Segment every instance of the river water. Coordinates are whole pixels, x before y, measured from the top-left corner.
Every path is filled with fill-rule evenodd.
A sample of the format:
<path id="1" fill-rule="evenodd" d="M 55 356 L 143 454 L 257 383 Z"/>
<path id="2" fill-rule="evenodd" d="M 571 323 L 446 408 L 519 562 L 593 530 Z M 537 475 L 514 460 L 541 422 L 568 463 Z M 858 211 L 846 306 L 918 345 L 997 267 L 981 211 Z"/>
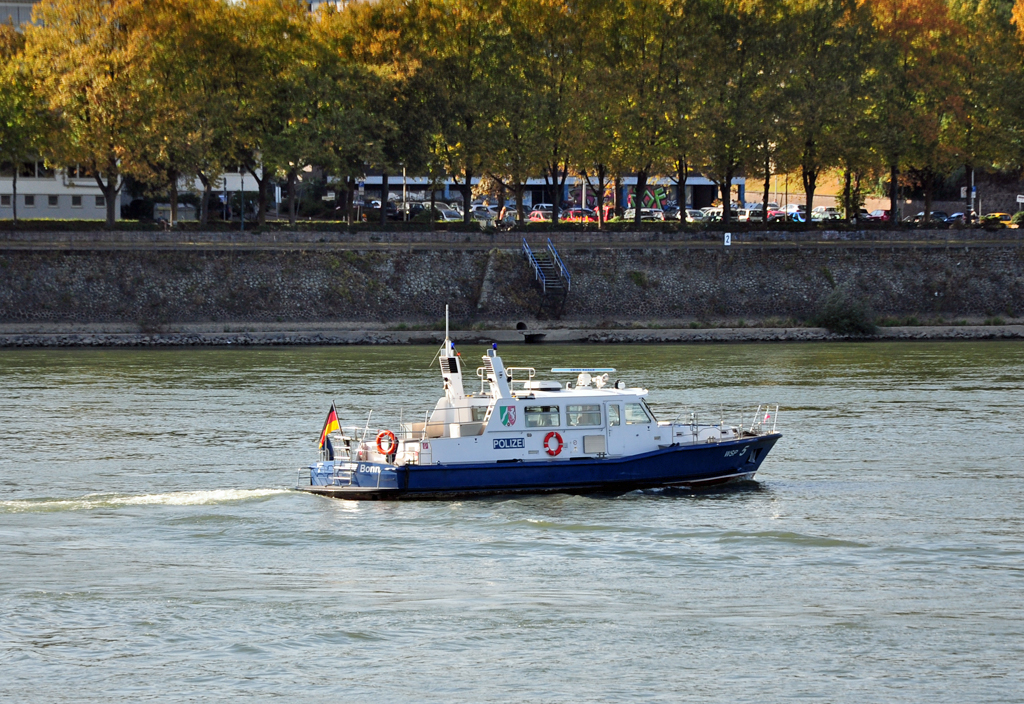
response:
<path id="1" fill-rule="evenodd" d="M 441 392 L 429 348 L 331 348 L 117 351 L 0 351 L 0 702 L 212 701 L 285 697 L 299 701 L 460 702 L 689 701 L 996 702 L 1024 701 L 1024 483 L 1024 344 L 990 342 L 707 346 L 507 346 L 501 350 L 507 366 L 611 365 L 619 378 L 651 388 L 650 403 L 663 420 L 695 408 L 703 418 L 733 420 L 762 403 L 779 403 L 781 439 L 753 484 L 710 492 L 637 492 L 615 497 L 540 496 L 440 502 L 344 502 L 292 492 L 296 467 L 315 459 L 315 442 L 332 399 L 346 423 L 388 426 L 423 413 Z M 483 345 L 461 349 L 471 368 Z"/>

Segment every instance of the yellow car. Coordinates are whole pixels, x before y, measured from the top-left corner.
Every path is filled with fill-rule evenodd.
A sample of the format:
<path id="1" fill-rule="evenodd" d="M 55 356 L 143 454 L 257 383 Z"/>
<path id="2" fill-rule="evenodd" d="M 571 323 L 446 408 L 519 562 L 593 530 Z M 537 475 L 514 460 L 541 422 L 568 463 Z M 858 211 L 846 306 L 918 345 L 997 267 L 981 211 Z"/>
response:
<path id="1" fill-rule="evenodd" d="M 995 220 L 1002 224 L 1003 226 L 1016 228 L 1017 226 L 1011 223 L 1013 214 L 1001 212 L 997 212 L 993 213 L 989 213 L 981 217 L 983 221 L 990 221 Z"/>

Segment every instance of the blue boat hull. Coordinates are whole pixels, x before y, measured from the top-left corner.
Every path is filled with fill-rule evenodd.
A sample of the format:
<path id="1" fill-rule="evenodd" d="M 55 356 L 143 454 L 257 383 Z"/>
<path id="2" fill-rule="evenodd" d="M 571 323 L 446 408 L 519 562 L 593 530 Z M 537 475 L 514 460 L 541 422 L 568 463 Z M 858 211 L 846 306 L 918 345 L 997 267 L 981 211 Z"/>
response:
<path id="1" fill-rule="evenodd" d="M 419 499 L 514 493 L 537 493 L 554 492 L 573 493 L 618 492 L 647 488 L 682 486 L 687 487 L 707 486 L 732 480 L 752 478 L 781 434 L 770 434 L 714 444 L 671 446 L 640 455 L 618 458 L 586 458 L 556 461 L 397 466 L 375 463 L 324 463 L 310 467 L 310 486 L 297 487 L 305 491 L 340 498 L 367 499 Z"/>

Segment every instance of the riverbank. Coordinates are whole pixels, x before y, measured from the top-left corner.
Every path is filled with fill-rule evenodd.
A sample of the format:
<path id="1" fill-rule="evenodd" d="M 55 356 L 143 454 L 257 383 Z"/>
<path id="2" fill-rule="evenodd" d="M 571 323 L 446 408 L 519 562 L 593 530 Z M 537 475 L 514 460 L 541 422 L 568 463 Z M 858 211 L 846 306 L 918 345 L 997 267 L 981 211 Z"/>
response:
<path id="1" fill-rule="evenodd" d="M 188 327 L 171 332 L 116 332 L 99 325 L 93 330 L 63 326 L 36 326 L 34 331 L 13 331 L 10 326 L 0 326 L 0 348 L 133 347 L 260 346 L 319 345 L 437 345 L 444 339 L 443 331 L 422 330 L 345 329 L 333 326 L 292 329 L 253 329 L 242 327 L 218 331 Z M 586 343 L 634 344 L 668 343 L 689 344 L 712 343 L 809 342 L 842 341 L 990 340 L 1024 339 L 1024 325 L 960 325 L 954 326 L 905 326 L 880 328 L 876 336 L 856 337 L 832 334 L 823 328 L 802 327 L 794 328 L 638 329 L 634 330 L 579 329 L 543 329 L 543 344 Z M 449 335 L 458 344 L 523 344 L 524 334 L 515 330 L 456 330 Z"/>

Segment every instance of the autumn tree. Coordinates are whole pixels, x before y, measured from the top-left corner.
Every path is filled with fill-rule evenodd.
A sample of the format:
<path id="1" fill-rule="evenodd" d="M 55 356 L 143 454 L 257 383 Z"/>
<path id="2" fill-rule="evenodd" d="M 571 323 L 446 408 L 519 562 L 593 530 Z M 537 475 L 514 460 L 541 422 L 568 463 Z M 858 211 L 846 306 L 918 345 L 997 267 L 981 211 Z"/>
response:
<path id="1" fill-rule="evenodd" d="M 870 26 L 859 0 L 792 0 L 790 22 L 800 31 L 787 34 L 787 43 L 793 48 L 790 74 L 782 80 L 787 122 L 792 130 L 796 159 L 799 164 L 807 207 L 807 219 L 809 223 L 819 177 L 828 169 L 840 164 L 845 142 L 849 137 L 842 124 L 857 117 L 849 111 L 861 92 L 863 69 L 860 35 Z"/>
<path id="2" fill-rule="evenodd" d="M 17 183 L 19 162 L 36 158 L 41 152 L 46 123 L 46 115 L 37 95 L 33 90 L 31 73 L 24 56 L 24 36 L 10 24 L 0 24 L 0 163 L 7 161 L 11 166 L 12 184 L 12 219 L 17 222 Z"/>
<path id="3" fill-rule="evenodd" d="M 637 224 L 641 221 L 641 200 L 646 190 L 649 177 L 666 170 L 671 131 L 670 117 L 675 99 L 673 78 L 677 53 L 677 42 L 682 33 L 680 18 L 663 0 L 611 0 L 611 11 L 601 14 L 602 30 L 606 39 L 602 60 L 614 68 L 617 79 L 610 88 L 613 96 L 609 103 L 612 113 L 617 161 L 623 168 L 636 174 L 636 186 L 634 190 L 634 217 Z"/>
<path id="4" fill-rule="evenodd" d="M 916 162 L 930 168 L 938 147 L 939 115 L 934 111 L 946 107 L 940 94 L 945 88 L 945 73 L 948 69 L 950 41 L 948 9 L 944 0 L 878 0 L 872 7 L 877 49 L 873 57 L 869 87 L 872 92 L 872 116 L 875 123 L 874 143 L 889 171 L 891 217 L 896 218 L 898 211 L 898 185 L 901 170 Z"/>
<path id="5" fill-rule="evenodd" d="M 107 226 L 115 223 L 118 196 L 124 175 L 146 170 L 137 157 L 142 153 L 146 124 L 152 109 L 144 62 L 145 43 L 139 30 L 147 11 L 143 0 L 44 0 L 35 7 L 34 16 L 37 23 L 26 28 L 26 53 L 35 76 L 35 89 L 53 116 L 45 148 L 47 159 L 60 167 L 80 167 L 93 175 L 105 198 Z"/>
<path id="6" fill-rule="evenodd" d="M 764 88 L 765 66 L 778 58 L 764 48 L 763 38 L 772 36 L 770 24 L 775 15 L 771 2 L 754 2 L 750 0 L 693 0 L 689 5 L 691 20 L 705 28 L 698 64 L 702 68 L 695 77 L 700 82 L 697 112 L 699 124 L 699 149 L 709 176 L 719 185 L 723 206 L 723 221 L 727 223 L 731 220 L 730 206 L 732 181 L 743 165 L 749 161 L 759 138 L 758 116 L 754 97 Z"/>
<path id="7" fill-rule="evenodd" d="M 500 83 L 502 60 L 497 37 L 509 30 L 503 26 L 500 0 L 421 0 L 417 6 L 417 23 L 421 28 L 423 40 L 420 57 L 438 97 L 435 116 L 436 138 L 433 142 L 436 155 L 460 188 L 464 206 L 464 223 L 471 219 L 472 181 L 485 170 L 494 139 L 494 124 L 496 92 Z"/>

